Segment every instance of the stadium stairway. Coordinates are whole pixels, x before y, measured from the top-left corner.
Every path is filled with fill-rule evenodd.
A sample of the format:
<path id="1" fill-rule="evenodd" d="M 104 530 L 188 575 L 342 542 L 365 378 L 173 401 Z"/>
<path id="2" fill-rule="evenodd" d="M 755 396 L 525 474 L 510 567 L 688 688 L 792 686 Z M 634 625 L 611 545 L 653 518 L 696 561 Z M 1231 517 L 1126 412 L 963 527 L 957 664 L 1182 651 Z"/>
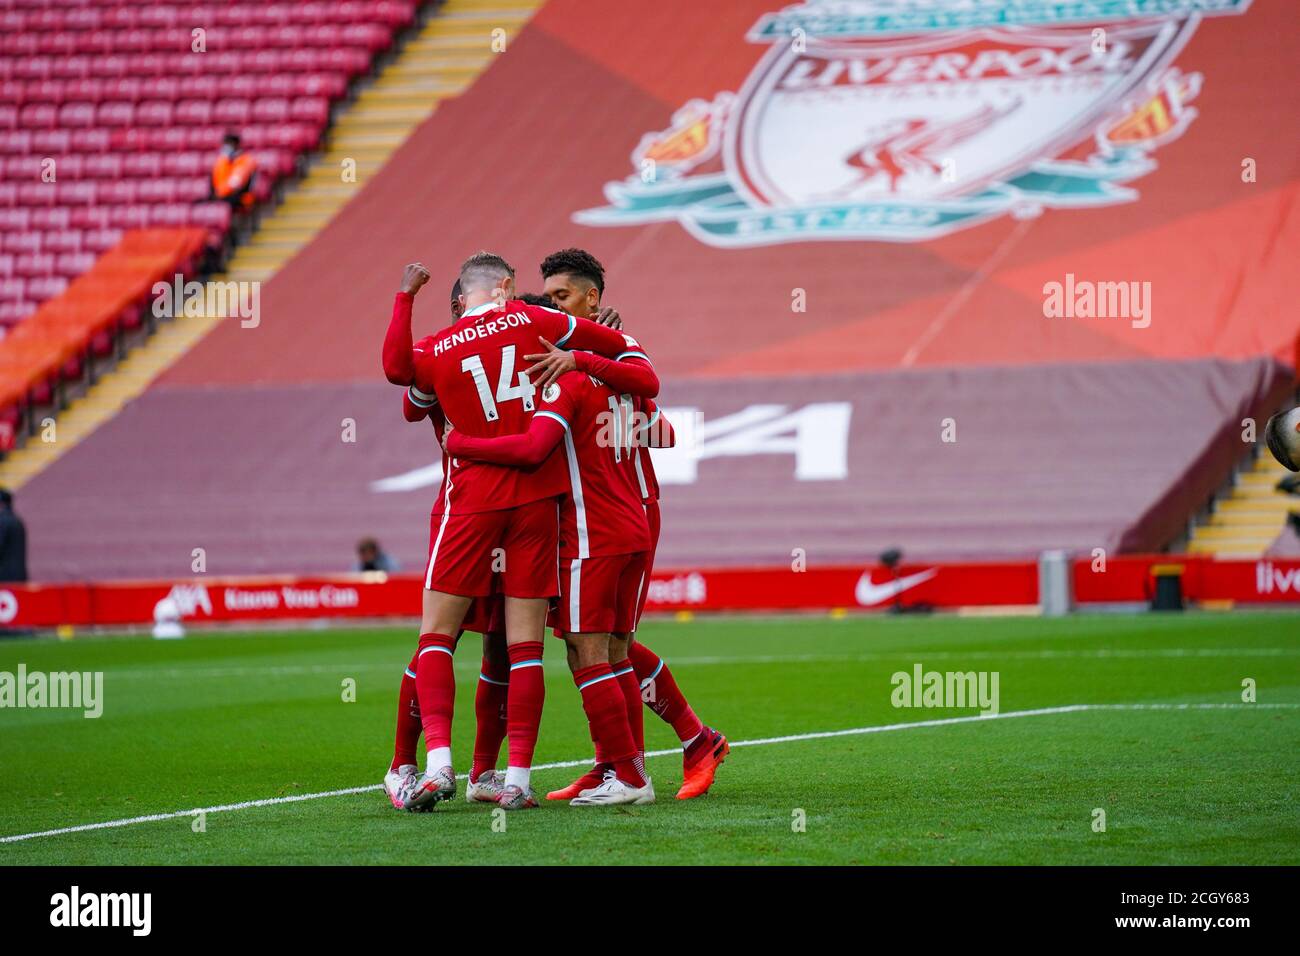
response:
<path id="1" fill-rule="evenodd" d="M 1300 511 L 1300 500 L 1276 490 L 1277 483 L 1289 473 L 1267 453 L 1255 455 L 1253 463 L 1239 473 L 1231 491 L 1217 501 L 1213 513 L 1193 530 L 1188 547 L 1189 554 L 1209 554 L 1223 558 L 1256 558 L 1262 556 L 1283 530 L 1289 511 Z"/>
<path id="2" fill-rule="evenodd" d="M 336 118 L 325 149 L 280 205 L 264 215 L 254 235 L 235 250 L 225 273 L 208 277 L 212 281 L 265 281 L 306 245 L 386 162 L 390 156 L 442 101 L 461 93 L 492 63 L 494 30 L 503 29 L 507 45 L 529 19 L 543 0 L 449 0 L 435 9 L 419 31 Z M 172 319 L 58 415 L 53 441 L 42 440 L 40 433 L 0 461 L 0 486 L 19 488 L 102 425 L 223 320 L 219 315 Z M 345 182 L 341 173 L 345 160 L 355 160 L 355 182 Z"/>

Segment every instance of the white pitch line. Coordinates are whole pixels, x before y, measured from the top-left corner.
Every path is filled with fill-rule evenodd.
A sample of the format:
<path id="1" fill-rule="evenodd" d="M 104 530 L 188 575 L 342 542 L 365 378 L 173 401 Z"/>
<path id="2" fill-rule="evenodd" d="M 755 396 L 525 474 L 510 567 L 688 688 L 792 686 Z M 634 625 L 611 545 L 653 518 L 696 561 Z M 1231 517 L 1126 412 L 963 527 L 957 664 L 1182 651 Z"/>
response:
<path id="1" fill-rule="evenodd" d="M 1016 718 L 1096 711 L 1167 710 L 1171 711 L 1208 710 L 1297 709 L 1300 703 L 1187 703 L 1181 704 L 1135 703 L 1131 704 L 1080 704 L 1016 711 L 899 723 L 731 742 L 730 747 L 758 746 L 812 740 Z M 147 815 L 2 837 L 0 843 L 14 843 L 38 838 L 127 826 L 194 816 L 371 792 L 381 790 L 382 784 L 280 797 L 259 799 L 215 806 Z M 590 765 L 591 757 L 536 765 L 533 770 L 559 769 Z M 678 755 L 681 748 L 646 752 L 646 758 Z"/>

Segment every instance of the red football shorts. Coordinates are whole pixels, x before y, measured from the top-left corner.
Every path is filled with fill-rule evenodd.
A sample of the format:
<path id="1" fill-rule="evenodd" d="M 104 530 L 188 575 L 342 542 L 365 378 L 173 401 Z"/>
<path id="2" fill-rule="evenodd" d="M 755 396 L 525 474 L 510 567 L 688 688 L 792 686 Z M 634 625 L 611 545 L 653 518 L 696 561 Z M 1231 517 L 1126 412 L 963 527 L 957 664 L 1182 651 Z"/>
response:
<path id="1" fill-rule="evenodd" d="M 546 498 L 510 509 L 459 515 L 453 514 L 434 515 L 431 520 L 430 555 L 425 578 L 426 589 L 467 596 L 486 597 L 495 593 L 516 598 L 549 598 L 558 594 L 558 503 L 556 498 Z"/>
<path id="2" fill-rule="evenodd" d="M 461 630 L 484 634 L 503 634 L 505 630 L 504 621 L 504 600 L 501 594 L 494 594 L 488 597 L 478 597 L 473 600 L 461 626 Z"/>
<path id="3" fill-rule="evenodd" d="M 660 534 L 661 520 L 659 503 L 657 499 L 644 503 L 649 527 L 651 547 L 648 553 L 643 583 L 638 601 L 633 629 L 638 625 L 646 602 L 650 585 L 654 559 Z"/>
<path id="4" fill-rule="evenodd" d="M 634 629 L 644 580 L 647 575 L 649 551 L 626 554 L 561 560 L 560 579 L 560 599 L 556 608 L 554 625 L 564 633 L 629 633 Z"/>

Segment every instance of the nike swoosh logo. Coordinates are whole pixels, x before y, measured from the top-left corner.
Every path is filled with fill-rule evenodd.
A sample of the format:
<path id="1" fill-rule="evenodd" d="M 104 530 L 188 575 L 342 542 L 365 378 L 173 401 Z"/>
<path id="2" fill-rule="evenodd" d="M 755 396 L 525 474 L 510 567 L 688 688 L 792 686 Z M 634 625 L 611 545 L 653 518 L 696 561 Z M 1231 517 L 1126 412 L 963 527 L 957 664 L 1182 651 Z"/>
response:
<path id="1" fill-rule="evenodd" d="M 937 575 L 939 569 L 928 569 L 928 570 L 894 580 L 877 584 L 871 580 L 871 572 L 864 572 L 855 586 L 855 599 L 862 606 L 869 607 L 886 601 L 909 589 L 913 588 Z"/>

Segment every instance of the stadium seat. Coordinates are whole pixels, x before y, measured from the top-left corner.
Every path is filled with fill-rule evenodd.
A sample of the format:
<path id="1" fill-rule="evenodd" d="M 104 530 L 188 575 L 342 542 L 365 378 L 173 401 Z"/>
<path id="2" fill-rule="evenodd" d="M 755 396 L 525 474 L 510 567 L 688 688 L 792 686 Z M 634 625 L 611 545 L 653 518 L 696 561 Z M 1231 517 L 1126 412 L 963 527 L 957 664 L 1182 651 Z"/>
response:
<path id="1" fill-rule="evenodd" d="M 82 250 L 83 234 L 79 231 L 67 230 L 44 232 L 41 245 L 44 251 L 54 253 L 78 253 Z M 61 272 L 63 271 L 56 263 L 56 269 Z"/>
<path id="2" fill-rule="evenodd" d="M 50 231 L 55 230 L 66 230 L 72 228 L 72 207 L 51 207 L 34 209 L 30 211 L 30 224 L 33 229 Z"/>
<path id="3" fill-rule="evenodd" d="M 42 234 L 38 232 L 8 232 L 0 240 L 0 251 L 13 254 L 32 253 L 40 253 L 42 246 Z"/>

